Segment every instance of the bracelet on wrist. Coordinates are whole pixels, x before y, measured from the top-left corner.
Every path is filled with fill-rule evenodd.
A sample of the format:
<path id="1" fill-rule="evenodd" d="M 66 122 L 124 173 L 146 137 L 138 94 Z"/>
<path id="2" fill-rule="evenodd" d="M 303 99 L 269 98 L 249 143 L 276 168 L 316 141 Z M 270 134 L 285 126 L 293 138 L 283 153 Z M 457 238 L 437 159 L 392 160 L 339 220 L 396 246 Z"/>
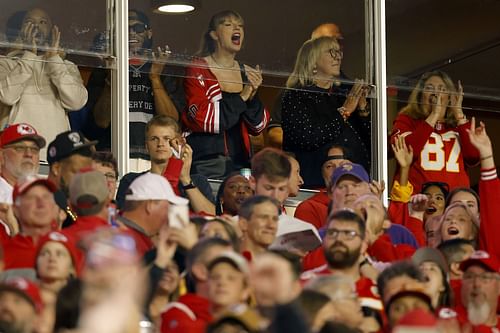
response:
<path id="1" fill-rule="evenodd" d="M 183 190 L 187 190 L 196 188 L 196 186 L 193 182 L 192 179 L 188 184 L 184 185 L 185 184 L 181 184 L 181 186 Z"/>

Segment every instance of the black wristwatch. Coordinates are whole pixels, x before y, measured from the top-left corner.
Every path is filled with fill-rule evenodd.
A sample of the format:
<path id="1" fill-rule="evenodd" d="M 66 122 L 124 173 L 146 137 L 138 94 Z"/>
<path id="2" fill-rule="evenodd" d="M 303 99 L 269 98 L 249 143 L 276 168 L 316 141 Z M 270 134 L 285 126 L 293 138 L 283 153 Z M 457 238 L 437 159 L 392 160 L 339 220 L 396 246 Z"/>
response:
<path id="1" fill-rule="evenodd" d="M 185 185 L 181 184 L 181 186 L 183 190 L 187 190 L 191 189 L 196 188 L 196 186 L 193 182 L 192 180 L 187 184 Z"/>

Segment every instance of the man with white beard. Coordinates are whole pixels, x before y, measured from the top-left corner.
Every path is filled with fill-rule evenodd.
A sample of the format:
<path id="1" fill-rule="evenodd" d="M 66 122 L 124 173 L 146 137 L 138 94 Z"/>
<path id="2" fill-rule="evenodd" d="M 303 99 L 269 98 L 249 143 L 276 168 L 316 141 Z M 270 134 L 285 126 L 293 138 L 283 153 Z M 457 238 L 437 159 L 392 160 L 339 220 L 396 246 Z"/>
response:
<path id="1" fill-rule="evenodd" d="M 457 310 L 459 316 L 459 320 L 462 326 L 469 324 L 473 326 L 473 331 L 490 332 L 497 332 L 500 328 L 500 319 L 497 313 L 498 298 L 500 295 L 500 263 L 497 258 L 484 251 L 475 251 L 470 258 L 462 263 L 461 267 L 464 272 L 461 293 L 463 307 L 458 307 Z"/>

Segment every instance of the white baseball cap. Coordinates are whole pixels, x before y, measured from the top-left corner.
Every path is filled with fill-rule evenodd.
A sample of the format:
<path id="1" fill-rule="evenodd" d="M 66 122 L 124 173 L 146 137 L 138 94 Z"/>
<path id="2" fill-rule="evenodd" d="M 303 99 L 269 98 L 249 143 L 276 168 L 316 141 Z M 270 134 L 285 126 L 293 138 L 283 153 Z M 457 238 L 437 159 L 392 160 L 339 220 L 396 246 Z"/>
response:
<path id="1" fill-rule="evenodd" d="M 160 175 L 151 173 L 147 173 L 140 176 L 133 181 L 129 187 L 126 194 L 125 200 L 130 201 L 160 200 L 166 200 L 173 204 L 182 205 L 188 205 L 189 200 L 175 194 L 170 184 L 166 179 L 166 178 Z"/>

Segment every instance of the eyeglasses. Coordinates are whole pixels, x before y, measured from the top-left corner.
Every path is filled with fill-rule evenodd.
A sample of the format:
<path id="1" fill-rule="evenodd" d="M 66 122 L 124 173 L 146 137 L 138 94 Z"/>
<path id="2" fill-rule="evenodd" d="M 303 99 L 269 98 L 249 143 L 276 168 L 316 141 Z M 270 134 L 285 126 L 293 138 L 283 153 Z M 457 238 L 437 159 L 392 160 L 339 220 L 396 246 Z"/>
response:
<path id="1" fill-rule="evenodd" d="M 343 230 L 332 228 L 326 230 L 326 235 L 331 238 L 336 239 L 338 239 L 340 235 L 341 237 L 342 238 L 346 240 L 352 240 L 357 237 L 361 237 L 361 236 L 357 231 L 353 230 Z"/>
<path id="2" fill-rule="evenodd" d="M 472 282 L 473 280 L 477 279 L 482 283 L 487 283 L 500 279 L 498 275 L 499 274 L 485 272 L 485 273 L 478 274 L 472 273 L 465 273 L 463 276 L 463 280 L 468 282 Z"/>
<path id="3" fill-rule="evenodd" d="M 136 33 L 142 33 L 149 29 L 148 25 L 147 25 L 143 23 L 136 23 L 134 24 L 129 26 L 129 31 L 132 30 Z"/>
<path id="4" fill-rule="evenodd" d="M 12 146 L 7 146 L 4 148 L 10 148 L 14 149 L 17 153 L 21 153 L 25 154 L 28 152 L 30 152 L 32 154 L 37 154 L 40 152 L 40 148 L 36 146 L 32 146 L 16 145 L 10 145 Z"/>
<path id="5" fill-rule="evenodd" d="M 115 174 L 110 172 L 109 173 L 105 173 L 104 175 L 108 181 L 116 181 L 117 178 Z"/>
<path id="6" fill-rule="evenodd" d="M 339 50 L 332 48 L 328 50 L 328 51 L 332 58 L 336 60 L 340 60 L 343 56 L 343 51 L 341 50 Z"/>

